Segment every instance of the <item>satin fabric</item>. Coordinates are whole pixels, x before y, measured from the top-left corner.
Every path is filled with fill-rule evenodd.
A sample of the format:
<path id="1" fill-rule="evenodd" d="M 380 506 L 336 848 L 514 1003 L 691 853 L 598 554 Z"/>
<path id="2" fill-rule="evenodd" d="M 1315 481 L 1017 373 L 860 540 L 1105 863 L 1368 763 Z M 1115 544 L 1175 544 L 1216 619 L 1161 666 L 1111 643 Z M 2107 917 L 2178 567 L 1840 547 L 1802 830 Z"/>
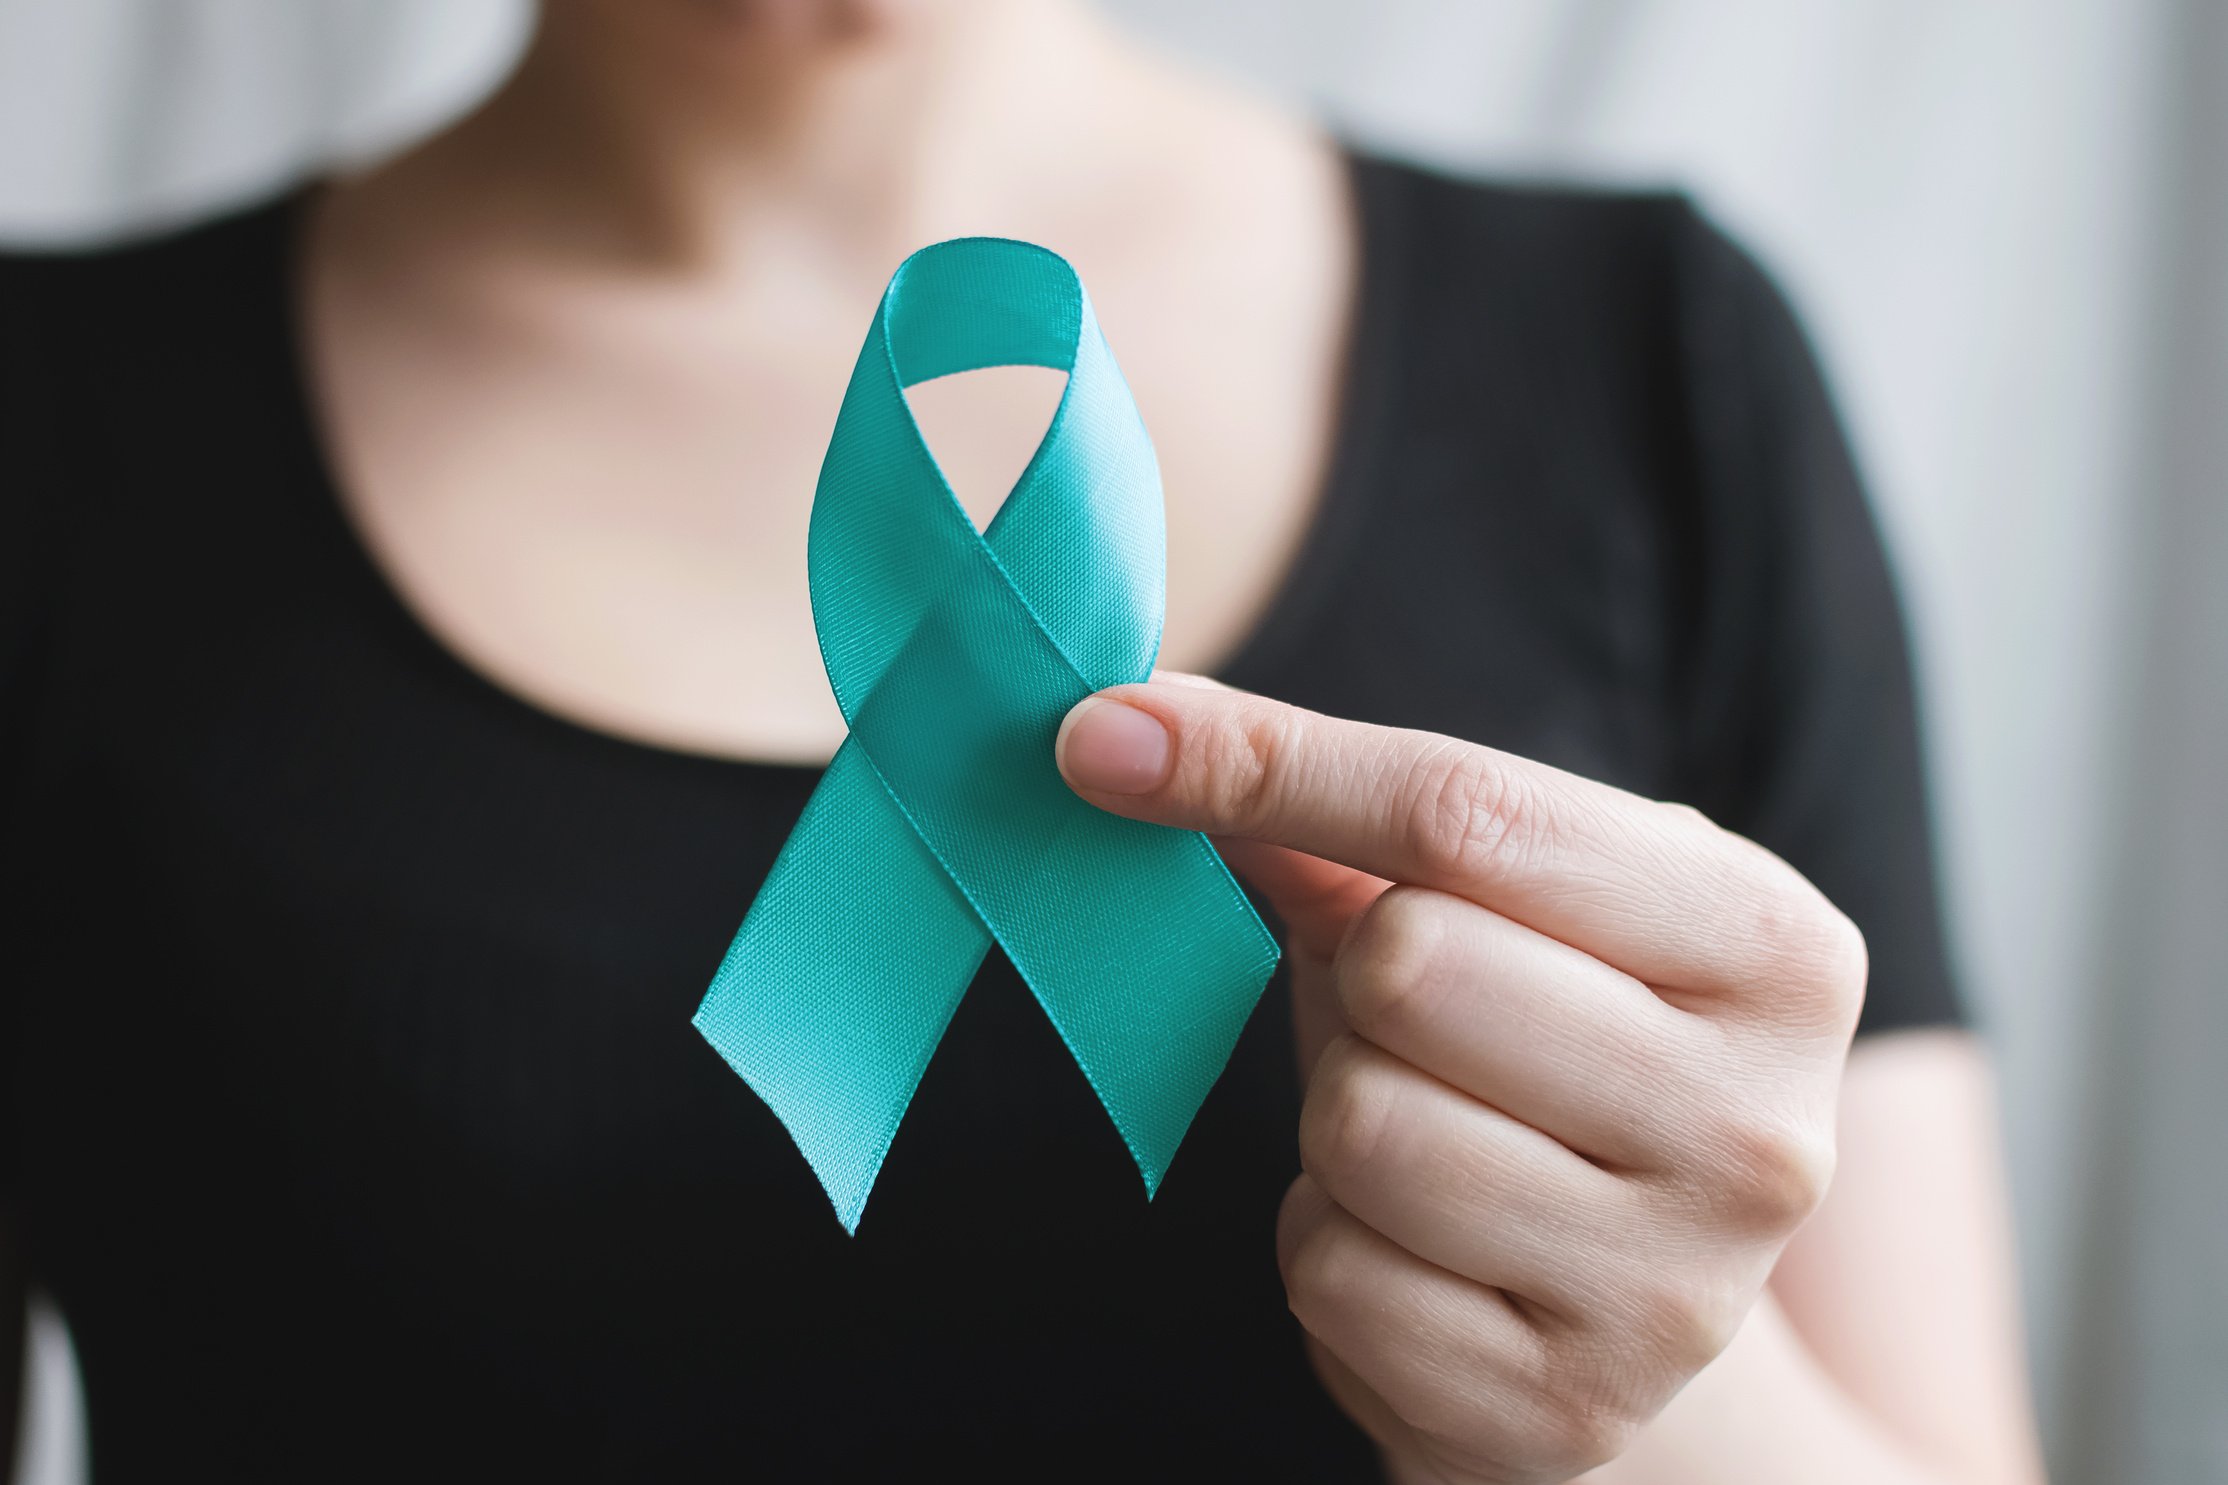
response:
<path id="1" fill-rule="evenodd" d="M 1164 605 L 1165 543 L 1159 474 L 1152 446 L 1078 277 L 1058 255 L 1026 243 L 975 237 L 927 247 L 902 264 L 886 289 L 842 404 L 814 497 L 808 557 L 814 620 L 829 679 L 851 730 L 763 884 L 694 1019 L 701 1033 L 774 1111 L 820 1179 L 846 1229 L 854 1232 L 907 1105 L 957 1005 L 993 942 L 1009 956 L 1054 1024 L 1155 1191 L 1276 964 L 1278 947 L 1205 837 L 1108 815 L 1078 800 L 1057 774 L 1052 744 L 1063 714 L 1091 691 L 1148 677 L 1158 650 Z M 1067 386 L 1038 449 L 987 529 L 978 533 L 938 469 L 902 393 L 933 378 L 1004 364 L 1063 370 Z"/>

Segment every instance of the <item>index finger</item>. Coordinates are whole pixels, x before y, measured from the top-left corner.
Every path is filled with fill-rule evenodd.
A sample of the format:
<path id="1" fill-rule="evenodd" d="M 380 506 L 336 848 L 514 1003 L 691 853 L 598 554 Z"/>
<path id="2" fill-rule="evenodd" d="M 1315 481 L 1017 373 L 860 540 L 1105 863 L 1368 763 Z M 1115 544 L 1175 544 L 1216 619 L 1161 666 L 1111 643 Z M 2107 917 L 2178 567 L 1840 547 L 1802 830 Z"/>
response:
<path id="1" fill-rule="evenodd" d="M 1112 688 L 1085 700 L 1064 721 L 1057 746 L 1063 775 L 1083 798 L 1114 813 L 1183 828 L 1269 841 L 1388 878 L 1459 894 L 1544 932 L 1661 988 L 1720 990 L 1769 983 L 1790 993 L 1840 972 L 1853 930 L 1802 877 L 1778 858 L 1683 807 L 1663 804 L 1520 757 L 1439 735 L 1334 718 L 1246 693 L 1160 682 Z"/>

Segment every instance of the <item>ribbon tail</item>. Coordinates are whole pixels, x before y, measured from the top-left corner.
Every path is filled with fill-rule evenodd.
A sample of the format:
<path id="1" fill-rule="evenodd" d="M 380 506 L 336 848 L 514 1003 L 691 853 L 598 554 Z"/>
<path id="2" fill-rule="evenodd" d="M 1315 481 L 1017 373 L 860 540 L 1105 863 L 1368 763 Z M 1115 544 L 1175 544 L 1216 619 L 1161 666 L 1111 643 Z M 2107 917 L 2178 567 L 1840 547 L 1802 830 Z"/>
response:
<path id="1" fill-rule="evenodd" d="M 816 789 L 720 966 L 692 1024 L 778 1117 L 819 1179 L 847 1232 L 855 1230 L 891 1142 L 933 1053 L 991 942 L 978 917 L 893 801 L 855 740 L 846 741 Z"/>
<path id="2" fill-rule="evenodd" d="M 1204 835 L 1098 815 L 1068 836 L 1080 848 L 1055 850 L 1037 876 L 1048 915 L 1013 923 L 1000 939 L 1086 1076 L 1136 1161 L 1149 1197 L 1155 1195 L 1183 1138 L 1227 1062 L 1279 959 L 1280 949 Z"/>

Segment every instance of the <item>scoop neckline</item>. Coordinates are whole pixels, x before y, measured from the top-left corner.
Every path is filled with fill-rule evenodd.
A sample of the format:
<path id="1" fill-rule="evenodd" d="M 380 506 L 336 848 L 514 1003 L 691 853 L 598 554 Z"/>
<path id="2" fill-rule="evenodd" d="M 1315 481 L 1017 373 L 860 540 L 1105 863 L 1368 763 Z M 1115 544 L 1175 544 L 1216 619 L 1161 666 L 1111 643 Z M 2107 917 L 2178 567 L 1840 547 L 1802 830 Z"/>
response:
<path id="1" fill-rule="evenodd" d="M 569 714 L 514 689 L 466 657 L 428 623 L 375 554 L 349 510 L 311 360 L 302 270 L 308 210 L 327 182 L 309 179 L 273 203 L 267 329 L 276 353 L 287 440 L 309 486 L 315 522 L 338 556 L 349 585 L 382 629 L 450 683 L 515 720 L 589 749 L 678 771 L 816 780 L 830 764 L 721 753 L 612 729 Z M 1363 472 L 1380 439 L 1392 397 L 1382 349 L 1392 316 L 1391 279 L 1397 225 L 1378 203 L 1375 178 L 1385 163 L 1341 141 L 1338 145 L 1355 247 L 1328 454 L 1314 508 L 1283 574 L 1239 643 L 1210 673 L 1238 687 L 1272 675 L 1336 585 L 1361 523 Z"/>

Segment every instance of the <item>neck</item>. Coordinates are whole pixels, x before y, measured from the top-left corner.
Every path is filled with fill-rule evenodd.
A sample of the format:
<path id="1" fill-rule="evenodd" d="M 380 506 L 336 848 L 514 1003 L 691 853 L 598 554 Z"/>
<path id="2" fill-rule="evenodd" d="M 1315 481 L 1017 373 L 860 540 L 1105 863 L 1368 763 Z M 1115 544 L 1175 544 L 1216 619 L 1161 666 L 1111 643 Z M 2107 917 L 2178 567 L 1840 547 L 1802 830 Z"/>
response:
<path id="1" fill-rule="evenodd" d="M 683 8 L 614 20 L 612 7 L 553 2 L 517 71 L 481 109 L 419 153 L 447 199 L 491 230 L 526 227 L 538 241 L 625 266 L 683 272 L 749 257 L 752 244 L 772 239 L 883 265 L 897 246 L 972 231 L 1000 230 L 1016 201 L 1067 200 L 1110 141 L 1105 122 L 1141 105 L 1142 70 L 1094 16 L 1063 0 L 957 0 L 877 27 L 831 26 L 814 33 L 728 35 L 724 23 Z"/>

